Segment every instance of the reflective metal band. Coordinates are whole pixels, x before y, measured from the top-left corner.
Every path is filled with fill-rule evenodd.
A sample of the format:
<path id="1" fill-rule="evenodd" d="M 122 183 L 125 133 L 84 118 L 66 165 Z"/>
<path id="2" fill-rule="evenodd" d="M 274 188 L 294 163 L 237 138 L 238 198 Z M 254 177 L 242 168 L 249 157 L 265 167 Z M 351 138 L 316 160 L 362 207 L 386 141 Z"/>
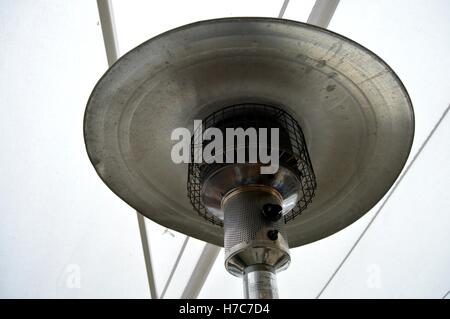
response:
<path id="1" fill-rule="evenodd" d="M 277 284 L 276 275 L 274 270 L 258 270 L 252 269 L 252 271 L 245 271 L 243 285 L 244 283 L 244 297 L 247 299 L 278 299 L 278 289 Z"/>
<path id="2" fill-rule="evenodd" d="M 223 198 L 221 202 L 221 205 L 222 211 L 227 201 L 236 195 L 247 191 L 257 191 L 270 193 L 272 195 L 277 199 L 277 204 L 281 204 L 283 202 L 283 198 L 279 192 L 275 189 L 266 185 L 253 184 L 249 185 L 244 185 L 233 189 L 223 196 Z"/>

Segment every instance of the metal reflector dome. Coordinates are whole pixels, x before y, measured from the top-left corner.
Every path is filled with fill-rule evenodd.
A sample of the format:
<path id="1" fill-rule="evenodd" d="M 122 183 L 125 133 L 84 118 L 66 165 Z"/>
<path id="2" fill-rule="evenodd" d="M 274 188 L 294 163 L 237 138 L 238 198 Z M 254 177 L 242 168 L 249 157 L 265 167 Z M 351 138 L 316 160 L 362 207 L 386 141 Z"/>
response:
<path id="1" fill-rule="evenodd" d="M 409 154 L 414 134 L 414 117 L 411 102 L 403 85 L 391 68 L 373 53 L 360 45 L 338 34 L 310 25 L 292 21 L 269 18 L 227 18 L 193 23 L 164 33 L 142 44 L 119 59 L 98 82 L 88 101 L 84 122 L 84 136 L 88 154 L 98 174 L 111 190 L 139 212 L 160 224 L 204 241 L 223 246 L 223 232 L 220 226 L 201 218 L 193 209 L 186 190 L 188 164 L 174 164 L 171 158 L 171 131 L 178 127 L 185 127 L 193 131 L 193 119 L 202 119 L 226 106 L 244 103 L 257 103 L 275 105 L 283 109 L 298 122 L 303 131 L 317 182 L 314 199 L 305 211 L 285 225 L 290 248 L 315 241 L 339 231 L 355 221 L 373 207 L 389 189 L 401 171 Z"/>

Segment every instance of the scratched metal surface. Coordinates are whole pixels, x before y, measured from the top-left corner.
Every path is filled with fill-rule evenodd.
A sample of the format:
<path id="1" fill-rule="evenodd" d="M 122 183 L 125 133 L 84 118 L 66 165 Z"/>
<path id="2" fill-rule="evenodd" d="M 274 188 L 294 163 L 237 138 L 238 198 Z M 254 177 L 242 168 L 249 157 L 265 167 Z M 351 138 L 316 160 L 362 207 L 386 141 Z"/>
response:
<path id="1" fill-rule="evenodd" d="M 87 105 L 84 126 L 85 142 L 89 156 L 99 175 L 109 188 L 134 208 L 156 222 L 196 238 L 218 245 L 223 245 L 223 230 L 199 218 L 190 205 L 186 192 L 187 164 L 174 164 L 169 156 L 173 143 L 170 139 L 171 131 L 177 127 L 192 128 L 194 119 L 198 119 L 226 105 L 239 102 L 269 102 L 282 106 L 298 120 L 303 129 L 316 175 L 318 187 L 314 201 L 303 214 L 287 224 L 290 247 L 306 244 L 330 235 L 354 222 L 376 204 L 395 181 L 409 154 L 414 133 L 414 114 L 408 94 L 393 70 L 373 53 L 347 38 L 325 30 L 298 22 L 268 18 L 230 18 L 199 22 L 170 31 L 148 41 L 126 54 L 106 72 L 93 91 Z"/>

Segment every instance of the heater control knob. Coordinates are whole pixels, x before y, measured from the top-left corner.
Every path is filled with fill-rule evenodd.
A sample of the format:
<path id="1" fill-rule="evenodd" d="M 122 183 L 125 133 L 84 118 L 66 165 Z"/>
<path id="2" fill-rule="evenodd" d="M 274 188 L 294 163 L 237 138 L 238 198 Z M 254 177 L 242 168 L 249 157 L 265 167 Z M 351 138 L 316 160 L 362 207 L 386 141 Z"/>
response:
<path id="1" fill-rule="evenodd" d="M 268 238 L 273 241 L 276 241 L 278 239 L 278 235 L 279 231 L 277 230 L 269 230 L 267 233 Z"/>
<path id="2" fill-rule="evenodd" d="M 264 204 L 262 210 L 263 215 L 269 220 L 273 222 L 275 222 L 279 220 L 282 216 L 282 208 L 280 205 L 276 204 L 266 203 L 268 204 Z"/>

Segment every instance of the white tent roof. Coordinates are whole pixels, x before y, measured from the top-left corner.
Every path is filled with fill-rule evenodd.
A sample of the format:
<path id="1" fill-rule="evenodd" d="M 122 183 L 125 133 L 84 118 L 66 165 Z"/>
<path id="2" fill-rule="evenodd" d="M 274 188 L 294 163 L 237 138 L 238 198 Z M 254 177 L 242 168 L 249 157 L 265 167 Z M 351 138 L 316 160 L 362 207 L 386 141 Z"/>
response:
<path id="1" fill-rule="evenodd" d="M 82 129 L 85 104 L 94 85 L 107 68 L 107 63 L 97 6 L 94 1 L 19 1 L 7 0 L 0 3 L 0 75 L 1 107 L 0 208 L 2 219 L 0 226 L 0 297 L 48 298 L 148 298 L 150 294 L 136 215 L 133 210 L 110 191 L 97 176 L 85 152 Z M 361 43 L 383 58 L 397 73 L 407 88 L 413 102 L 416 119 L 416 132 L 408 170 L 395 189 L 365 216 L 343 231 L 320 241 L 291 250 L 292 262 L 289 269 L 279 274 L 280 295 L 287 298 L 396 297 L 443 298 L 450 290 L 450 216 L 450 164 L 450 115 L 442 117 L 450 102 L 450 2 L 444 0 L 425 2 L 417 0 L 379 1 L 341 0 L 328 28 Z M 176 1 L 113 1 L 119 53 L 123 54 L 147 39 L 169 29 L 194 21 L 227 16 L 277 16 L 284 1 Z M 160 296 L 187 237 L 146 220 L 157 292 Z M 198 297 L 203 298 L 242 298 L 241 281 L 225 272 L 222 252 L 216 260 Z M 167 299 L 180 297 L 206 243 L 190 238 L 164 295 Z M 313 0 L 291 0 L 283 17 L 305 22 L 314 4 Z"/>

